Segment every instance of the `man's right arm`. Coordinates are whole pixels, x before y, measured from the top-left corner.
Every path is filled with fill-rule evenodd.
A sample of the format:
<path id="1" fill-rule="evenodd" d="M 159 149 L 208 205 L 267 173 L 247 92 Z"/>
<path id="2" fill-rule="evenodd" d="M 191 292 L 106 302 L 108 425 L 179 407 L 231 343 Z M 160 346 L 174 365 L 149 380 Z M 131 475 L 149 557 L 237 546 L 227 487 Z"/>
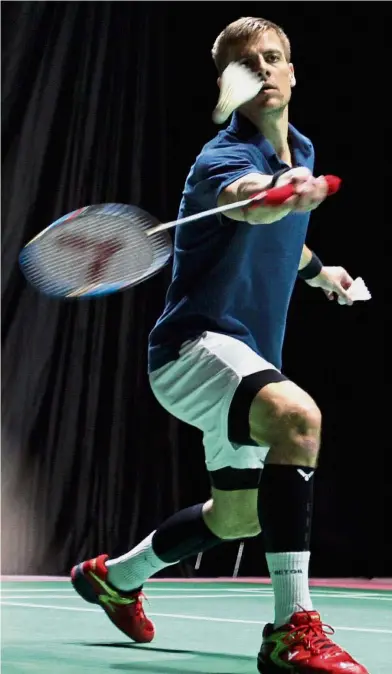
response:
<path id="1" fill-rule="evenodd" d="M 298 207 L 302 190 L 314 180 L 310 171 L 303 167 L 299 167 L 290 170 L 282 174 L 278 179 L 276 186 L 282 186 L 291 183 L 294 187 L 297 194 L 289 198 L 284 204 L 274 207 L 260 205 L 259 207 L 248 209 L 234 209 L 225 213 L 226 217 L 241 222 L 247 222 L 254 225 L 259 224 L 269 224 L 280 220 Z M 218 198 L 218 206 L 233 203 L 250 198 L 259 192 L 261 192 L 268 188 L 271 182 L 272 176 L 259 173 L 250 173 L 243 176 L 222 190 Z"/>
<path id="2" fill-rule="evenodd" d="M 251 173 L 234 182 L 223 190 L 220 194 L 218 200 L 218 206 L 226 205 L 247 199 L 254 195 L 267 189 L 271 182 L 272 176 L 255 173 Z M 260 206 L 259 208 L 245 209 L 240 208 L 234 209 L 225 213 L 226 217 L 234 220 L 251 224 L 268 224 L 281 219 L 290 212 L 291 209 L 283 206 L 271 208 Z"/>

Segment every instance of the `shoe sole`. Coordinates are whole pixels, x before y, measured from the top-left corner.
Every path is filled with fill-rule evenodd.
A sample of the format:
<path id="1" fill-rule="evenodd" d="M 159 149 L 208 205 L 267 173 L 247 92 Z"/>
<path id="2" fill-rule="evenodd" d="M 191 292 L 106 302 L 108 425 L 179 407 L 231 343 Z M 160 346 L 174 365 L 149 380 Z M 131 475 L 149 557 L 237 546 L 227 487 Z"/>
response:
<path id="1" fill-rule="evenodd" d="M 279 667 L 279 668 L 274 665 L 270 663 L 265 663 L 265 661 L 261 660 L 260 656 L 259 655 L 257 662 L 257 667 L 259 674 L 279 674 L 283 672 L 284 670 L 283 669 Z M 295 674 L 297 670 L 293 668 L 291 670 L 291 674 Z"/>
<path id="2" fill-rule="evenodd" d="M 95 604 L 99 604 L 96 594 L 94 590 L 88 580 L 84 574 L 83 569 L 83 565 L 82 563 L 72 568 L 71 573 L 71 582 L 75 590 L 83 599 L 89 603 Z"/>

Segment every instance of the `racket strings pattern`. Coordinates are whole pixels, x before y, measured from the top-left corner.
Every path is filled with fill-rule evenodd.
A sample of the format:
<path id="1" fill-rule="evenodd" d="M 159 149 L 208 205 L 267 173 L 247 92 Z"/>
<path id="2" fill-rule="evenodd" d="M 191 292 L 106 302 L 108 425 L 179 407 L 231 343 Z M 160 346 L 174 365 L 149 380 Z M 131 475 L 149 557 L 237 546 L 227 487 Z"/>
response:
<path id="1" fill-rule="evenodd" d="M 20 261 L 25 275 L 30 283 L 46 294 L 73 297 L 77 296 L 106 294 L 141 282 L 158 272 L 171 256 L 172 249 L 170 236 L 165 231 L 147 236 L 148 231 L 157 221 L 137 207 L 109 204 L 100 206 L 92 206 L 76 211 L 54 223 L 44 234 L 37 237 L 23 250 Z"/>

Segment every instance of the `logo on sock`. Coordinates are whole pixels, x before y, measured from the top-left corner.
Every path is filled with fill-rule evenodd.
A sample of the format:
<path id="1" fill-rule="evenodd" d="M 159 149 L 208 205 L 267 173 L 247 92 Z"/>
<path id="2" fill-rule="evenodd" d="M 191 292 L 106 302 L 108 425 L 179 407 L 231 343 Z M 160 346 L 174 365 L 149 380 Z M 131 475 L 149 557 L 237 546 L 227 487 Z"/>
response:
<path id="1" fill-rule="evenodd" d="M 304 479 L 307 483 L 309 481 L 314 474 L 315 471 L 311 471 L 310 473 L 305 473 L 302 469 L 298 468 L 297 471 Z"/>
<path id="2" fill-rule="evenodd" d="M 284 576 L 291 575 L 301 574 L 303 573 L 302 569 L 279 569 L 281 570 L 277 570 L 273 571 L 273 574 L 276 575 L 282 575 L 280 576 L 286 575 Z"/>

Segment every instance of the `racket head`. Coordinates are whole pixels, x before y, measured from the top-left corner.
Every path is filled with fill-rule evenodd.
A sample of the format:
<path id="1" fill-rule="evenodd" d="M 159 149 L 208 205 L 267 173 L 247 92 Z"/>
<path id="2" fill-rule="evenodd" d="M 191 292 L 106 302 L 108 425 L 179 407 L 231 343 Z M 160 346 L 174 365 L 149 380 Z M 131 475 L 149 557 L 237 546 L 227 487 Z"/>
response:
<path id="1" fill-rule="evenodd" d="M 172 244 L 170 235 L 166 230 L 147 236 L 147 231 L 160 222 L 145 211 L 135 206 L 115 203 L 106 203 L 86 206 L 66 214 L 51 224 L 28 243 L 22 250 L 19 256 L 20 267 L 27 281 L 40 292 L 49 296 L 61 298 L 87 298 L 108 295 L 136 285 L 157 274 L 170 260 L 172 253 Z"/>

